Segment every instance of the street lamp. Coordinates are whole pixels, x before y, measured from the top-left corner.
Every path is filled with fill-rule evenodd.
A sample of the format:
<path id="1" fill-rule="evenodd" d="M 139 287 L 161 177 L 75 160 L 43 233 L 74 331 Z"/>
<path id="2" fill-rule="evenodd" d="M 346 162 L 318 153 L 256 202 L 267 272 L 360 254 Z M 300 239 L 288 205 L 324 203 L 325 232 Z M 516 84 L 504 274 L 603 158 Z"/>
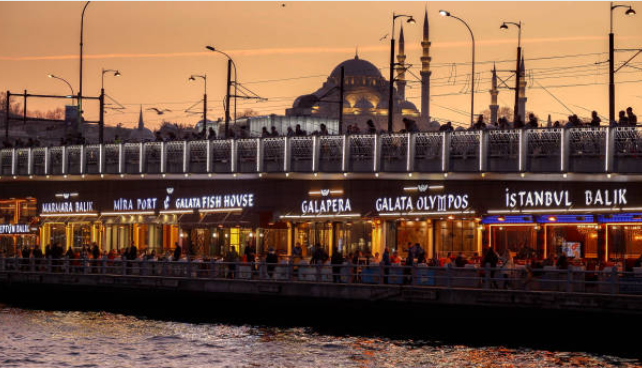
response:
<path id="1" fill-rule="evenodd" d="M 120 77 L 121 75 L 118 70 L 110 69 L 102 69 L 101 82 L 101 90 L 104 90 L 104 77 L 106 73 L 111 73 L 111 72 L 115 73 L 112 75 L 115 77 Z"/>
<path id="2" fill-rule="evenodd" d="M 416 23 L 413 17 L 409 15 L 397 14 L 393 12 L 392 23 L 391 41 L 390 52 L 390 63 L 389 94 L 388 117 L 388 133 L 391 134 L 393 130 L 393 107 L 394 101 L 393 97 L 394 89 L 394 70 L 395 64 L 394 60 L 395 36 L 395 22 L 397 18 L 409 18 L 405 21 L 408 23 Z"/>
<path id="3" fill-rule="evenodd" d="M 610 4 L 610 22 L 609 45 L 609 123 L 615 122 L 615 83 L 614 78 L 615 74 L 614 67 L 614 44 L 613 21 L 613 11 L 618 8 L 627 8 L 625 15 L 635 15 L 636 13 L 631 6 L 627 5 L 615 5 L 612 1 Z"/>
<path id="4" fill-rule="evenodd" d="M 197 79 L 195 78 L 200 78 L 204 80 L 204 87 L 203 108 L 203 138 L 207 138 L 207 78 L 206 74 L 202 75 L 191 75 L 188 80 L 190 81 L 194 81 Z"/>
<path id="5" fill-rule="evenodd" d="M 471 114 L 470 112 L 471 125 L 475 124 L 474 123 L 474 105 L 475 83 L 475 41 L 473 33 L 471 29 L 467 23 L 463 20 L 453 15 L 449 12 L 444 10 L 440 10 L 439 13 L 440 15 L 453 18 L 458 20 L 466 26 L 470 33 L 472 41 L 472 64 L 471 62 L 472 67 L 471 76 Z"/>
<path id="6" fill-rule="evenodd" d="M 80 39 L 80 65 L 79 70 L 80 68 L 79 88 L 78 107 L 78 131 L 80 132 L 82 120 L 82 103 L 83 81 L 83 40 L 84 18 L 85 13 L 87 6 L 91 3 L 88 0 L 83 8 L 81 16 Z"/>
<path id="7" fill-rule="evenodd" d="M 104 140 L 104 107 L 105 103 L 104 99 L 105 95 L 104 88 L 104 78 L 105 74 L 113 72 L 113 77 L 120 77 L 121 75 L 118 70 L 108 69 L 103 68 L 101 76 L 101 91 L 99 99 L 100 106 L 99 119 L 99 143 L 102 144 Z"/>
<path id="8" fill-rule="evenodd" d="M 71 85 L 68 81 L 63 78 L 56 76 L 52 74 L 48 74 L 48 77 L 53 79 L 57 79 L 62 81 L 67 84 L 68 87 L 70 88 L 71 94 L 70 96 L 73 97 L 74 93 L 73 89 Z"/>
<path id="9" fill-rule="evenodd" d="M 519 120 L 519 113 L 518 109 L 519 105 L 519 91 L 521 75 L 520 65 L 521 55 L 521 34 L 522 28 L 521 21 L 517 22 L 503 22 L 499 29 L 507 30 L 509 25 L 515 25 L 518 29 L 518 44 L 517 49 L 516 74 L 515 95 L 514 114 L 513 121 L 516 122 Z M 522 119 L 526 119 L 523 115 Z"/>
<path id="10" fill-rule="evenodd" d="M 231 57 L 226 53 L 211 46 L 206 46 L 206 50 L 207 49 L 213 52 L 217 52 L 227 57 L 228 58 L 227 79 L 226 95 L 225 112 L 225 130 L 224 132 L 226 140 L 229 135 L 230 105 L 230 98 L 231 76 L 231 68 L 234 67 L 234 81 L 235 89 L 236 91 L 237 79 L 237 69 L 235 64 Z M 236 108 L 236 97 L 237 93 L 235 92 L 234 96 L 235 100 L 235 110 Z"/>

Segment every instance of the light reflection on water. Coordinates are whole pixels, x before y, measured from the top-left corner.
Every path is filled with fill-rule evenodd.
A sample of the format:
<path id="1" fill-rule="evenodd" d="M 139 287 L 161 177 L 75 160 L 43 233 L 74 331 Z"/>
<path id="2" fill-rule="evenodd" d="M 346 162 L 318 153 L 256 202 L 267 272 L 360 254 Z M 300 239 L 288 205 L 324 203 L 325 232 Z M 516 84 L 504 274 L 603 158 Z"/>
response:
<path id="1" fill-rule="evenodd" d="M 0 307 L 0 350 L 0 367 L 190 367 L 394 367 L 507 367 L 639 367 L 639 361 L 596 355 L 498 347 L 472 347 L 456 345 L 441 345 L 425 341 L 362 337 L 342 337 L 322 335 L 304 328 L 288 328 L 237 326 L 221 324 L 199 324 L 150 320 L 104 312 L 71 312 L 26 310 Z"/>

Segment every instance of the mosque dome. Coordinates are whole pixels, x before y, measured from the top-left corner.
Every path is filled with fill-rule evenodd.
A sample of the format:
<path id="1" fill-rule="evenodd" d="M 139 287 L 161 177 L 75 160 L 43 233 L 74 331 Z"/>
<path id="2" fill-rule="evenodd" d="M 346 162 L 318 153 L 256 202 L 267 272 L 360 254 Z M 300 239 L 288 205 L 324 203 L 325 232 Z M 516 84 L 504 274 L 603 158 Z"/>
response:
<path id="1" fill-rule="evenodd" d="M 358 77 L 367 77 L 382 78 L 381 72 L 379 70 L 375 65 L 363 59 L 359 59 L 358 54 L 352 59 L 346 60 L 335 67 L 331 73 L 330 78 L 334 78 L 339 79 L 341 75 L 341 67 L 344 67 L 344 72 L 345 76 Z"/>
<path id="2" fill-rule="evenodd" d="M 293 107 L 298 108 L 312 108 L 319 100 L 319 99 L 316 95 L 312 94 L 306 94 L 308 95 L 303 95 L 298 97 L 293 103 Z"/>
<path id="3" fill-rule="evenodd" d="M 369 101 L 365 98 L 362 98 L 358 100 L 354 107 L 356 108 L 365 109 L 370 109 L 374 108 L 374 105 Z"/>
<path id="4" fill-rule="evenodd" d="M 416 106 L 411 102 L 407 100 L 401 102 L 400 107 L 402 109 L 417 110 Z"/>

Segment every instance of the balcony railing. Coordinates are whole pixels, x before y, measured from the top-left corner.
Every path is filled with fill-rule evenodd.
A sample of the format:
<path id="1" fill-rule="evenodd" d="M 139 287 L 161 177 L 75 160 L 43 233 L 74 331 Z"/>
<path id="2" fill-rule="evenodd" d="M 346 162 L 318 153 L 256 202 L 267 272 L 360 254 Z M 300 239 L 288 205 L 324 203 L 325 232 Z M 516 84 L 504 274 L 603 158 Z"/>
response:
<path id="1" fill-rule="evenodd" d="M 124 174 L 197 174 L 220 173 L 347 173 L 389 172 L 394 173 L 460 173 L 483 172 L 514 173 L 614 173 L 633 174 L 642 173 L 642 127 L 548 128 L 521 130 L 500 130 L 408 133 L 404 134 L 280 137 L 200 141 L 181 141 L 2 149 L 0 153 L 0 175 L 11 176 Z"/>

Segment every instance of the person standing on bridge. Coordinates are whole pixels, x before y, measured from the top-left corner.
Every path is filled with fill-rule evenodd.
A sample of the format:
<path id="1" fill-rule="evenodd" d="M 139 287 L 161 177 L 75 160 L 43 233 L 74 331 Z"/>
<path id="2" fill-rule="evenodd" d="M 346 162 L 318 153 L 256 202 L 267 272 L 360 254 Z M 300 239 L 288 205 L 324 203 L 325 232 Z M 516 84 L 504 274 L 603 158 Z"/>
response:
<path id="1" fill-rule="evenodd" d="M 175 242 L 175 247 L 173 255 L 173 261 L 177 261 L 180 260 L 181 256 L 181 246 L 177 243 L 179 242 Z"/>

